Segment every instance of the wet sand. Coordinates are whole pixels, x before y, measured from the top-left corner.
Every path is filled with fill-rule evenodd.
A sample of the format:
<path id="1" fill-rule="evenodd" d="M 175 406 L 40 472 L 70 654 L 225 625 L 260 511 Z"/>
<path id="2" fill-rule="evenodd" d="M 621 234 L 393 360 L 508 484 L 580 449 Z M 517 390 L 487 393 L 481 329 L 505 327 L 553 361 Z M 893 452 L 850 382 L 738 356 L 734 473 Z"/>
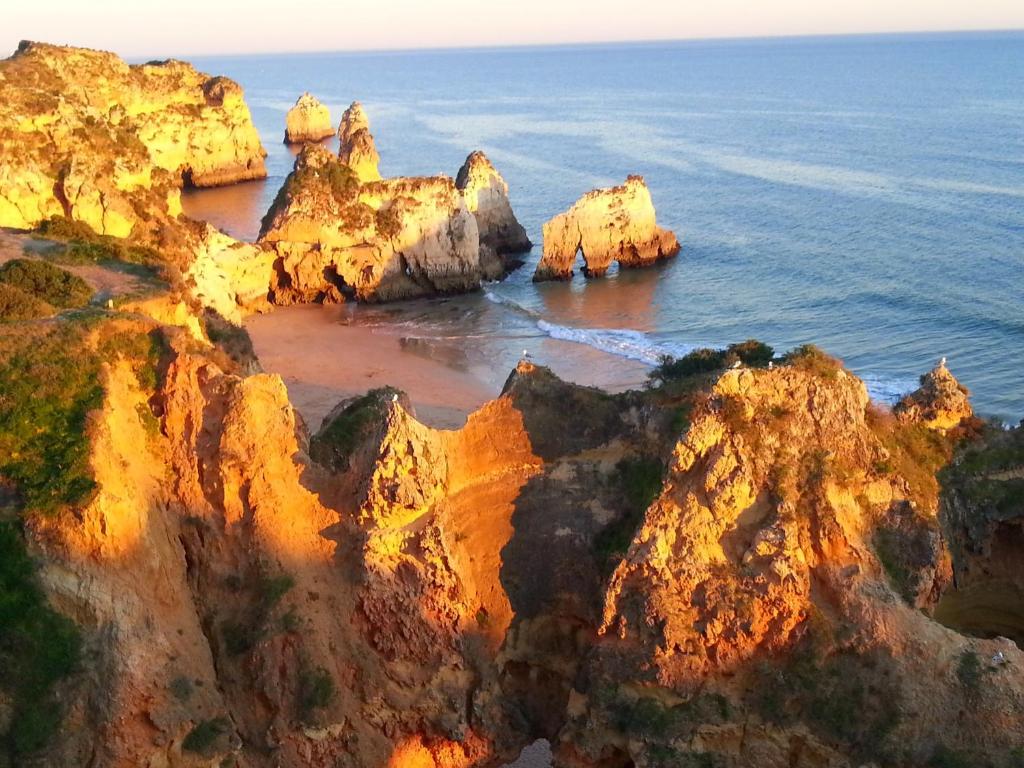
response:
<path id="1" fill-rule="evenodd" d="M 419 419 L 432 427 L 453 429 L 463 426 L 467 415 L 498 395 L 525 348 L 533 361 L 552 367 L 558 375 L 570 381 L 616 391 L 642 386 L 648 367 L 588 347 L 539 335 L 472 338 L 430 337 L 397 323 L 353 321 L 351 308 L 312 306 L 281 307 L 268 314 L 250 317 L 245 323 L 264 371 L 280 374 L 288 388 L 290 399 L 313 432 L 317 429 L 325 415 L 341 400 L 390 384 L 408 393 Z"/>

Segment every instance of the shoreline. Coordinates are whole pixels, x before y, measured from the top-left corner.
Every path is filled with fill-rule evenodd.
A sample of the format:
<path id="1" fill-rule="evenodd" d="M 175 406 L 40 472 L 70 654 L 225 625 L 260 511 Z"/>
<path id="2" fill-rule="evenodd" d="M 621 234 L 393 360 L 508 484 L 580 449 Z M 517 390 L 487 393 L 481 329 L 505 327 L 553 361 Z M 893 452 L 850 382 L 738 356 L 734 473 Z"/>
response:
<path id="1" fill-rule="evenodd" d="M 643 386 L 649 366 L 572 342 L 554 339 L 540 333 L 482 338 L 413 335 L 412 329 L 397 323 L 370 324 L 360 311 L 345 306 L 297 305 L 246 318 L 245 325 L 263 370 L 280 375 L 286 385 L 292 403 L 312 433 L 317 431 L 324 417 L 343 399 L 365 394 L 369 389 L 391 385 L 407 393 L 420 421 L 434 428 L 459 429 L 473 411 L 500 395 L 503 385 L 526 349 L 533 361 L 552 368 L 557 375 L 566 380 L 616 393 Z"/>

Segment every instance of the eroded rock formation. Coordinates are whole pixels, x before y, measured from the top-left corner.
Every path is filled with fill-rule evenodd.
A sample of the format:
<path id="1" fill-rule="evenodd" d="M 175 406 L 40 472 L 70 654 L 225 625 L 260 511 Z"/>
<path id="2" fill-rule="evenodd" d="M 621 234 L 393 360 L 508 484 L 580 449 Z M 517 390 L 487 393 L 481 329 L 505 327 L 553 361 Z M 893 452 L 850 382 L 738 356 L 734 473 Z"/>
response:
<path id="1" fill-rule="evenodd" d="M 969 400 L 969 391 L 955 379 L 948 369 L 943 358 L 933 370 L 921 377 L 919 389 L 903 398 L 893 409 L 902 421 L 920 423 L 931 429 L 946 430 L 956 427 L 963 421 L 974 415 Z"/>
<path id="2" fill-rule="evenodd" d="M 279 377 L 227 373 L 181 332 L 116 315 L 110 338 L 156 331 L 165 337 L 155 379 L 129 357 L 104 367 L 102 404 L 89 420 L 89 453 L 98 492 L 75 514 L 29 517 L 28 533 L 50 601 L 80 626 L 90 655 L 62 690 L 66 724 L 41 758 L 54 763 L 283 766 L 488 766 L 504 763 L 535 738 L 551 739 L 558 766 L 718 764 L 740 768 L 928 764 L 937 753 L 998 765 L 1024 735 L 1024 655 L 1009 641 L 961 636 L 928 617 L 950 576 L 933 470 L 950 458 L 948 438 L 871 406 L 863 384 L 839 366 L 795 358 L 772 369 L 736 369 L 670 388 L 614 396 L 561 382 L 547 370 L 522 362 L 499 396 L 453 432 L 420 425 L 403 394 L 384 388 L 338 406 L 311 440 L 293 411 Z"/>
<path id="3" fill-rule="evenodd" d="M 372 134 L 370 133 L 368 117 L 359 102 L 353 102 L 343 115 L 338 129 L 339 145 L 339 158 L 356 173 L 359 180 L 363 182 L 380 180 L 379 159 Z"/>
<path id="4" fill-rule="evenodd" d="M 345 292 L 364 301 L 382 301 L 433 294 L 471 290 L 479 286 L 483 270 L 476 222 L 450 177 L 398 178 L 362 183 L 351 168 L 320 146 L 308 146 L 302 151 L 291 174 L 264 221 L 259 240 L 276 251 L 279 257 L 273 295 L 275 303 L 340 300 Z"/>
<path id="5" fill-rule="evenodd" d="M 515 217 L 508 196 L 508 186 L 500 174 L 483 152 L 477 151 L 470 154 L 456 176 L 456 187 L 462 191 L 467 207 L 475 216 L 479 230 L 481 244 L 488 246 L 500 255 L 517 254 L 530 250 L 532 244 L 522 226 Z"/>
<path id="6" fill-rule="evenodd" d="M 591 191 L 578 200 L 570 209 L 545 223 L 543 229 L 543 256 L 536 269 L 534 280 L 568 279 L 572 276 L 577 254 L 582 254 L 585 274 L 589 277 L 602 277 L 614 260 L 623 268 L 645 267 L 678 254 L 679 244 L 673 232 L 657 227 L 651 196 L 642 177 L 631 175 L 623 186 Z"/>
<path id="7" fill-rule="evenodd" d="M 333 135 L 334 130 L 329 108 L 307 92 L 302 94 L 286 115 L 285 143 L 300 143 L 318 141 Z"/>
<path id="8" fill-rule="evenodd" d="M 12 57 L 0 63 L 0 87 L 4 95 L 0 109 L 0 226 L 29 229 L 54 216 L 83 222 L 99 233 L 123 237 L 151 225 L 153 217 L 175 218 L 180 212 L 178 189 L 184 184 L 208 186 L 265 177 L 264 153 L 239 86 L 228 78 L 206 76 L 183 62 L 172 61 L 130 66 L 111 53 L 25 42 Z"/>

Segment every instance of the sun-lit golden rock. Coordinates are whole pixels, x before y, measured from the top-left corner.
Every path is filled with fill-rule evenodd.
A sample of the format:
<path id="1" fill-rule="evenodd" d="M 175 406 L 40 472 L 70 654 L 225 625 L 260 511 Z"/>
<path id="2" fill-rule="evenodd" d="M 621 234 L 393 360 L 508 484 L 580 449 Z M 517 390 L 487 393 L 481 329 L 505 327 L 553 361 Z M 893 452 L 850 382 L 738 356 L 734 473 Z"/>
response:
<path id="1" fill-rule="evenodd" d="M 532 245 L 524 229 L 515 216 L 509 200 L 507 183 L 483 152 L 477 151 L 469 155 L 456 176 L 456 187 L 462 191 L 468 208 L 476 218 L 482 244 L 488 246 L 500 255 L 521 253 L 529 250 Z"/>
<path id="2" fill-rule="evenodd" d="M 945 430 L 951 429 L 973 416 L 973 410 L 969 401 L 969 391 L 949 372 L 944 359 L 937 364 L 933 370 L 921 377 L 919 389 L 904 397 L 893 409 L 899 419 L 909 422 L 918 422 L 932 429 Z"/>
<path id="3" fill-rule="evenodd" d="M 381 175 L 378 168 L 379 158 L 372 135 L 369 129 L 369 120 L 361 104 L 357 101 L 352 103 L 343 115 L 338 129 L 339 145 L 339 158 L 356 173 L 359 180 L 364 182 L 381 180 Z"/>
<path id="4" fill-rule="evenodd" d="M 483 274 L 476 221 L 449 176 L 400 178 L 361 183 L 354 171 L 321 146 L 305 146 L 263 224 L 259 241 L 274 249 L 279 257 L 273 300 L 277 303 L 341 300 L 346 293 L 364 301 L 382 301 L 441 293 L 461 292 L 478 288 Z"/>
<path id="5" fill-rule="evenodd" d="M 333 135 L 334 130 L 329 108 L 307 92 L 302 94 L 286 115 L 285 143 L 300 143 L 318 141 Z"/>
<path id="6" fill-rule="evenodd" d="M 654 207 L 647 186 L 641 176 L 630 176 L 623 186 L 591 191 L 578 200 L 570 209 L 545 223 L 543 229 L 543 256 L 535 271 L 534 280 L 567 279 L 572 276 L 577 254 L 582 253 L 585 274 L 590 277 L 602 277 L 614 260 L 623 268 L 644 267 L 674 256 L 679 252 L 679 244 L 673 232 L 657 227 Z"/>
<path id="7" fill-rule="evenodd" d="M 239 86 L 229 79 L 201 74 L 190 65 L 176 61 L 129 66 L 114 54 L 84 49 L 23 42 L 13 56 L 0 63 L 0 158 L 0 225 L 30 230 L 49 217 L 65 217 L 86 223 L 97 232 L 122 238 L 149 225 L 154 217 L 175 217 L 180 213 L 175 190 L 185 184 L 208 186 L 265 177 L 264 152 Z"/>

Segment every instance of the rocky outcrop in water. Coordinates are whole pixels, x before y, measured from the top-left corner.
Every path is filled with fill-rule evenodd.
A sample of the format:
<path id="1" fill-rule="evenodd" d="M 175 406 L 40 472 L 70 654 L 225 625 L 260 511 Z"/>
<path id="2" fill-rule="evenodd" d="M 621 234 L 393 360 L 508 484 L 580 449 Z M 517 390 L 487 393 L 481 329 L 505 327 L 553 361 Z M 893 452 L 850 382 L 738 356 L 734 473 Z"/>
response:
<path id="1" fill-rule="evenodd" d="M 450 177 L 401 178 L 362 182 L 353 169 L 320 146 L 307 146 L 297 158 L 296 165 L 264 221 L 259 241 L 279 254 L 273 292 L 274 303 L 337 301 L 348 295 L 364 301 L 381 301 L 476 289 L 483 275 L 477 224 Z"/>
<path id="2" fill-rule="evenodd" d="M 894 412 L 902 421 L 920 423 L 931 429 L 946 430 L 956 427 L 974 415 L 969 400 L 969 391 L 955 379 L 948 369 L 943 358 L 933 370 L 921 377 L 919 389 L 901 399 L 894 408 Z"/>
<path id="3" fill-rule="evenodd" d="M 239 86 L 227 78 L 206 76 L 183 62 L 172 61 L 130 66 L 111 53 L 25 42 L 12 57 L 0 63 L 0 157 L 0 225 L 30 230 L 50 217 L 64 217 L 86 223 L 97 232 L 122 237 L 151 226 L 153 217 L 176 217 L 180 211 L 177 190 L 184 184 L 207 186 L 265 177 L 264 153 Z"/>
<path id="4" fill-rule="evenodd" d="M 338 129 L 339 145 L 339 157 L 343 163 L 353 169 L 361 182 L 380 181 L 379 158 L 371 132 L 370 134 L 368 117 L 359 102 L 353 102 L 343 115 Z"/>
<path id="5" fill-rule="evenodd" d="M 291 109 L 286 113 L 286 121 L 285 142 L 293 144 L 318 141 L 333 135 L 334 131 L 329 109 L 312 95 L 307 92 L 302 94 Z"/>
<path id="6" fill-rule="evenodd" d="M 623 186 L 595 190 L 586 194 L 568 210 L 545 223 L 543 229 L 543 256 L 535 271 L 534 280 L 568 279 L 572 276 L 577 254 L 582 254 L 585 274 L 589 277 L 602 277 L 614 260 L 623 268 L 645 267 L 676 255 L 680 248 L 674 233 L 657 226 L 654 207 L 643 177 L 631 175 Z"/>
<path id="7" fill-rule="evenodd" d="M 456 176 L 456 187 L 461 190 L 468 208 L 475 216 L 479 230 L 481 244 L 489 247 L 500 255 L 518 254 L 529 251 L 532 245 L 523 227 L 516 218 L 509 200 L 507 183 L 483 152 L 477 151 L 470 154 Z"/>

